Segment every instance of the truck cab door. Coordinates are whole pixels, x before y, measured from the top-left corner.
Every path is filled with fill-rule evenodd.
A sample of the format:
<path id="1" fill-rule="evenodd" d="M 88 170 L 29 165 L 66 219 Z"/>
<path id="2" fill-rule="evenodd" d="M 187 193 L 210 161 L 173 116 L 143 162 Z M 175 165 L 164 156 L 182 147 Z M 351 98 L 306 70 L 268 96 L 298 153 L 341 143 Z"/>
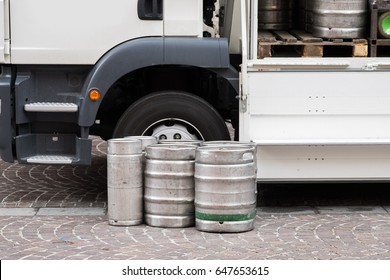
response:
<path id="1" fill-rule="evenodd" d="M 165 36 L 193 36 L 202 37 L 202 31 L 203 16 L 202 11 L 202 0 L 138 0 L 137 9 L 138 17 L 146 23 L 159 21 L 163 25 L 162 34 Z"/>
<path id="2" fill-rule="evenodd" d="M 15 1 L 1 0 L 1 2 L 10 1 L 10 18 L 12 43 L 11 47 L 12 55 L 11 62 L 15 64 L 88 65 L 94 65 L 103 55 L 116 46 L 126 41 L 133 40 L 139 38 L 157 36 L 179 36 L 202 37 L 203 33 L 203 0 L 117 0 L 113 1 L 101 0 L 71 0 L 63 1 L 41 0 L 19 0 Z"/>
<path id="3" fill-rule="evenodd" d="M 161 0 L 164 1 L 164 10 L 163 14 L 164 26 L 164 36 L 180 36 L 203 37 L 203 0 Z"/>
<path id="4" fill-rule="evenodd" d="M 12 47 L 12 64 L 52 64 L 93 65 L 107 52 L 123 42 L 139 38 L 155 36 L 163 36 L 163 19 L 161 15 L 161 7 L 166 0 L 117 0 L 113 1 L 101 0 L 70 0 L 64 1 L 42 0 L 16 0 L 11 2 L 10 10 Z"/>

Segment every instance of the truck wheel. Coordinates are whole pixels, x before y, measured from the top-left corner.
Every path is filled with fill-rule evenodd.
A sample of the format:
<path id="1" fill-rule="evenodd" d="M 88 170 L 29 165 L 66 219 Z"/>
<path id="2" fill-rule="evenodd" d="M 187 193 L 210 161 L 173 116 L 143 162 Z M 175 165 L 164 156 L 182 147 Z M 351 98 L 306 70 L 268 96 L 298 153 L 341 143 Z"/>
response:
<path id="1" fill-rule="evenodd" d="M 183 92 L 157 92 L 144 97 L 132 104 L 124 113 L 118 122 L 114 131 L 114 138 L 132 135 L 142 135 L 155 136 L 159 139 L 178 140 L 189 140 L 193 139 L 204 140 L 225 140 L 230 139 L 229 132 L 224 121 L 215 109 L 209 104 L 202 99 L 194 95 Z"/>

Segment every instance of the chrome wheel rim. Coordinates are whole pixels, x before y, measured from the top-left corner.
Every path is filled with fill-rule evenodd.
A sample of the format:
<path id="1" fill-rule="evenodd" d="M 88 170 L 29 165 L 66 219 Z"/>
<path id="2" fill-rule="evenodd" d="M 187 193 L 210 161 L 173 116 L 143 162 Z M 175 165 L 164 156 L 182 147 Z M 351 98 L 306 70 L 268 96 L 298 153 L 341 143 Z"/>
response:
<path id="1" fill-rule="evenodd" d="M 142 135 L 153 136 L 160 140 L 204 140 L 204 138 L 200 132 L 195 126 L 188 122 L 184 120 L 176 118 L 168 118 L 157 121 L 152 124 L 144 131 Z"/>

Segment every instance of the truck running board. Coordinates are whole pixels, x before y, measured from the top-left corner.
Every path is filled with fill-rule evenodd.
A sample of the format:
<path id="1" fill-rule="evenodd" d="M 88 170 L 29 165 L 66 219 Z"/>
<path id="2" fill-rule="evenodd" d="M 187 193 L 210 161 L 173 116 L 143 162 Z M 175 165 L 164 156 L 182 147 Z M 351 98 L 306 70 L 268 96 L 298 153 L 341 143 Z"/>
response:
<path id="1" fill-rule="evenodd" d="M 37 156 L 33 156 L 26 159 L 27 163 L 42 164 L 72 164 L 74 158 L 70 156 L 52 155 L 39 155 Z"/>
<path id="2" fill-rule="evenodd" d="M 17 160 L 21 163 L 44 164 L 62 164 L 89 165 L 91 161 L 91 155 L 92 143 L 91 139 L 80 138 L 75 134 L 25 134 L 23 135 L 16 136 L 15 142 L 16 146 Z"/>
<path id="3" fill-rule="evenodd" d="M 55 113 L 60 112 L 67 112 L 71 113 L 79 111 L 78 110 L 78 105 L 73 103 L 69 103 L 49 102 L 34 102 L 36 103 L 32 103 L 26 104 L 24 106 L 24 110 L 27 112 L 51 112 Z"/>

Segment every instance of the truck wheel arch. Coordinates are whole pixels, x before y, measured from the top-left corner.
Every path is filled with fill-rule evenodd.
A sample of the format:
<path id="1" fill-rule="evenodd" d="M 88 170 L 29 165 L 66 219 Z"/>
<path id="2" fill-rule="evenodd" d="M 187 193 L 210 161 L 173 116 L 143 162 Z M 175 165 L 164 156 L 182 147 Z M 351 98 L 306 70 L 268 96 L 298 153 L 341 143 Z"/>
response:
<path id="1" fill-rule="evenodd" d="M 105 95 L 113 84 L 122 77 L 136 70 L 152 66 L 163 65 L 182 65 L 206 68 L 226 78 L 238 93 L 238 72 L 230 65 L 229 56 L 228 43 L 226 39 L 204 38 L 173 38 L 149 37 L 132 40 L 125 42 L 117 46 L 105 54 L 96 64 L 89 74 L 84 84 L 82 92 L 82 101 L 80 105 L 78 122 L 81 127 L 90 127 L 94 122 L 101 103 Z M 88 92 L 93 89 L 98 89 L 101 93 L 101 98 L 97 101 L 91 101 L 88 97 Z"/>

